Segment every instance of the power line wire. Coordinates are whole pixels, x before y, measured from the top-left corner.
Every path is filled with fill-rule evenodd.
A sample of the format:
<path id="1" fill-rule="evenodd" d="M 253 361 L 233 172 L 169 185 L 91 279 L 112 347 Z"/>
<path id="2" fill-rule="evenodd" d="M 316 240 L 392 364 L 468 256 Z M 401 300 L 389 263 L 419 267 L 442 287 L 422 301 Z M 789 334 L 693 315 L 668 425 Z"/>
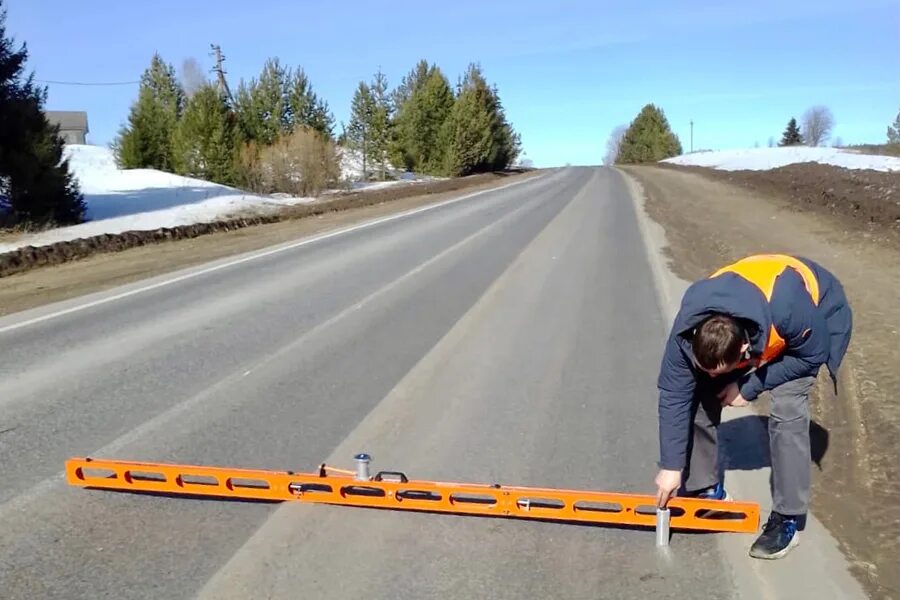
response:
<path id="1" fill-rule="evenodd" d="M 139 84 L 140 80 L 134 81 L 112 82 L 79 82 L 65 81 L 49 80 L 35 79 L 34 81 L 38 83 L 58 85 L 89 86 L 119 86 Z"/>

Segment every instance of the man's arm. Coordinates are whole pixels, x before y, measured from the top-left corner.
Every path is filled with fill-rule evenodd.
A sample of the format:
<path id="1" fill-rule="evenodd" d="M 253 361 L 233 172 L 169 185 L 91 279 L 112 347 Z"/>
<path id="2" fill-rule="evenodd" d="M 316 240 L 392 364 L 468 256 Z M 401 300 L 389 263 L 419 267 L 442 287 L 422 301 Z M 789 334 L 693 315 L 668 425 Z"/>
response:
<path id="1" fill-rule="evenodd" d="M 696 382 L 694 367 L 679 344 L 673 331 L 667 342 L 658 379 L 659 397 L 658 413 L 659 417 L 660 469 L 679 471 L 685 466 L 690 427 L 691 408 Z"/>
<path id="2" fill-rule="evenodd" d="M 786 342 L 786 350 L 779 358 L 744 377 L 740 383 L 740 395 L 747 400 L 755 400 L 761 392 L 770 390 L 789 381 L 817 374 L 819 369 L 828 359 L 828 344 L 829 334 L 824 319 L 807 292 L 802 279 L 794 270 L 788 270 L 779 279 L 773 292 L 771 308 L 774 326 Z"/>

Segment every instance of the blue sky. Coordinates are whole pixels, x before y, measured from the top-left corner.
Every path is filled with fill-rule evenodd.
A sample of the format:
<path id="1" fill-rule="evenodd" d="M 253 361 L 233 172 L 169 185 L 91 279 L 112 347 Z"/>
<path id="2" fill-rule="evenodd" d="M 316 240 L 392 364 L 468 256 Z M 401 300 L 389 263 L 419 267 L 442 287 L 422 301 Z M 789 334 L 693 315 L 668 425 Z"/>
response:
<path id="1" fill-rule="evenodd" d="M 778 139 L 788 119 L 815 104 L 829 105 L 836 118 L 835 134 L 846 143 L 881 143 L 900 106 L 900 0 L 711 1 L 656 2 L 498 2 L 459 0 L 433 7 L 424 2 L 310 2 L 271 0 L 262 2 L 218 1 L 6 0 L 8 34 L 28 44 L 31 68 L 39 79 L 88 82 L 137 81 L 155 50 L 178 69 L 185 58 L 194 57 L 210 68 L 209 43 L 223 46 L 230 84 L 257 75 L 266 57 L 277 56 L 287 65 L 304 67 L 318 93 L 328 101 L 338 122 L 347 120 L 352 92 L 360 79 L 369 79 L 379 66 L 394 86 L 420 57 L 436 62 L 454 83 L 470 61 L 480 62 L 489 80 L 496 83 L 510 119 L 521 135 L 525 152 L 539 166 L 601 163 L 608 134 L 616 125 L 628 123 L 646 102 L 661 105 L 687 151 L 690 144 L 690 120 L 694 120 L 694 149 L 765 146 L 772 135 Z M 90 143 L 107 145 L 114 137 L 137 93 L 137 85 L 98 87 L 49 85 L 48 109 L 89 111 Z"/>

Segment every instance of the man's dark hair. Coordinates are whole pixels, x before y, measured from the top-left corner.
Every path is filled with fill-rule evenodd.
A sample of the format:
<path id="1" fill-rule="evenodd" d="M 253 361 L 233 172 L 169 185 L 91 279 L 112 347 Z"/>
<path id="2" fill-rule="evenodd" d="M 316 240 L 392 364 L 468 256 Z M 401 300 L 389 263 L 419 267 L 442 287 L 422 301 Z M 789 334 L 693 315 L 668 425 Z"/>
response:
<path id="1" fill-rule="evenodd" d="M 736 320 L 724 315 L 715 315 L 702 322 L 696 329 L 693 337 L 692 346 L 694 356 L 698 364 L 705 369 L 714 369 L 724 364 L 729 365 L 738 361 L 741 356 L 741 347 L 745 340 L 744 331 Z"/>

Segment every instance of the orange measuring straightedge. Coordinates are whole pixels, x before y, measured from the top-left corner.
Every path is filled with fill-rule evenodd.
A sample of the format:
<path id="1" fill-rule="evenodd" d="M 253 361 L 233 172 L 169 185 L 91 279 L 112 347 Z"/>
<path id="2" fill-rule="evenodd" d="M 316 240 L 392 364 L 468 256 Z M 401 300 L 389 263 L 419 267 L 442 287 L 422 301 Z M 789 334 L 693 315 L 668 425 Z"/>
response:
<path id="1" fill-rule="evenodd" d="M 269 501 L 293 501 L 351 506 L 489 516 L 653 527 L 656 523 L 655 496 L 648 495 L 480 484 L 411 480 L 400 472 L 380 472 L 370 477 L 366 467 L 356 472 L 339 470 L 322 464 L 317 473 L 304 473 L 108 460 L 74 457 L 65 462 L 66 477 L 69 485 L 90 488 Z M 669 501 L 671 529 L 753 533 L 759 525 L 759 506 L 754 503 L 676 497 Z M 716 511 L 716 517 L 706 516 L 705 511 Z"/>

